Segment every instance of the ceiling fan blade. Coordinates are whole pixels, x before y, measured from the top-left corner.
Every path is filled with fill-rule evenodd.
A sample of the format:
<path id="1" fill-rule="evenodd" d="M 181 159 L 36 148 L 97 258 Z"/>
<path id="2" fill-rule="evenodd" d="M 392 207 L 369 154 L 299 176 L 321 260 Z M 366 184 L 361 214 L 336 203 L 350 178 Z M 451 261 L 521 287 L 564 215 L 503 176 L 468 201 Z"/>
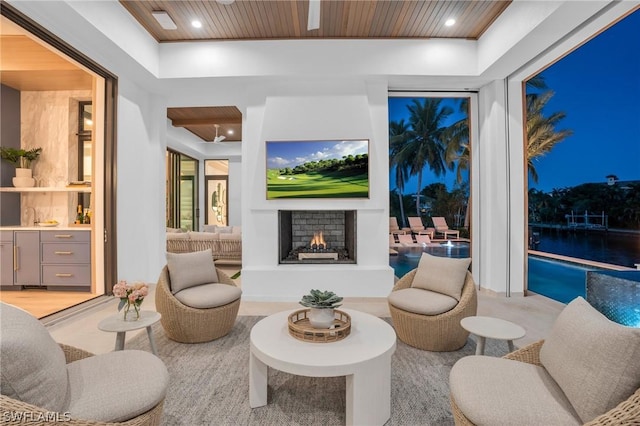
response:
<path id="1" fill-rule="evenodd" d="M 309 31 L 319 29 L 320 25 L 320 11 L 321 7 L 320 0 L 309 0 L 309 10 L 307 30 Z"/>
<path id="2" fill-rule="evenodd" d="M 219 143 L 223 141 L 223 140 L 227 138 L 223 135 L 219 135 L 221 136 L 216 136 L 212 142 L 215 143 Z"/>

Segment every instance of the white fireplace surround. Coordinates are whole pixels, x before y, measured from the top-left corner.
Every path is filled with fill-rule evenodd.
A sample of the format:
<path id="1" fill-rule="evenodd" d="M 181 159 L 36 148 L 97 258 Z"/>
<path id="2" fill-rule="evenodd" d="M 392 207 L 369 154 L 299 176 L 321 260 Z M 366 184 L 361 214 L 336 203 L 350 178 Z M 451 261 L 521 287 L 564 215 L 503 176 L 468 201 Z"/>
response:
<path id="1" fill-rule="evenodd" d="M 285 87 L 272 87 L 265 85 L 251 88 L 252 99 L 244 119 L 251 122 L 243 136 L 243 182 L 254 183 L 243 187 L 242 202 L 243 208 L 243 258 L 242 283 L 244 300 L 297 301 L 311 289 L 331 290 L 344 297 L 386 297 L 392 289 L 394 275 L 388 260 L 388 178 L 387 91 L 386 86 L 359 81 L 354 83 L 319 84 L 312 89 L 306 84 L 303 91 L 293 83 Z M 265 141 L 307 139 L 314 140 L 337 139 L 370 139 L 369 165 L 371 190 L 369 199 L 322 199 L 266 200 L 266 172 Z M 356 210 L 357 264 L 279 264 L 278 229 L 278 214 L 279 210 Z"/>

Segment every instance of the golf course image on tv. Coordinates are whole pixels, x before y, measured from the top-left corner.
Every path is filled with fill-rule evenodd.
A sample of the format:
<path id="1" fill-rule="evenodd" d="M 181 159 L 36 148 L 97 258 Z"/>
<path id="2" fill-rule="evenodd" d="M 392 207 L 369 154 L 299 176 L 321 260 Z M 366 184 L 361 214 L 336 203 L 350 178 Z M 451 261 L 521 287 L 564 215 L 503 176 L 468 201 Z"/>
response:
<path id="1" fill-rule="evenodd" d="M 267 183 L 267 199 L 306 198 L 369 198 L 369 163 L 368 159 L 369 141 L 365 139 L 360 140 L 266 141 Z"/>

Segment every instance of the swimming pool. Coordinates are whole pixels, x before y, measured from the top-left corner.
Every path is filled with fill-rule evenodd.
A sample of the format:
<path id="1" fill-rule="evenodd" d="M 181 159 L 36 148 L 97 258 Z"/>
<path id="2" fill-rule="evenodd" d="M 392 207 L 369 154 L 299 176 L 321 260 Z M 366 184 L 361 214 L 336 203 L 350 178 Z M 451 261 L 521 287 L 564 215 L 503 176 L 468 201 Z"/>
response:
<path id="1" fill-rule="evenodd" d="M 470 244 L 467 242 L 453 242 L 449 244 L 445 243 L 439 245 L 401 247 L 394 248 L 399 254 L 390 256 L 390 266 L 395 270 L 395 275 L 399 278 L 411 270 L 416 268 L 423 252 L 436 256 L 458 258 L 465 258 L 470 256 Z"/>
<path id="2" fill-rule="evenodd" d="M 528 255 L 528 290 L 566 304 L 578 296 L 586 297 L 586 271 L 601 270 L 604 269 L 542 257 Z M 470 251 L 470 246 L 468 242 L 457 242 L 448 247 L 444 245 L 429 247 L 417 246 L 396 248 L 399 254 L 390 256 L 390 266 L 395 270 L 395 275 L 399 278 L 417 266 L 423 251 L 438 256 L 460 258 L 469 257 Z"/>
<path id="3" fill-rule="evenodd" d="M 586 298 L 586 271 L 602 270 L 603 269 L 583 265 L 529 255 L 528 258 L 528 290 L 545 296 L 563 303 L 567 303 L 579 296 Z"/>

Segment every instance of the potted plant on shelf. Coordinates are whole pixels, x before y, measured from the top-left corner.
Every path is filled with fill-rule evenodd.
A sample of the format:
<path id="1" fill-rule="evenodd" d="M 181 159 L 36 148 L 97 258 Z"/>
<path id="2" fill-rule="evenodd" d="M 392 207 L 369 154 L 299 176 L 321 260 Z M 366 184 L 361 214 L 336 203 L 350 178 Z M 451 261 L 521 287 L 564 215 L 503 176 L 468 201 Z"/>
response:
<path id="1" fill-rule="evenodd" d="M 322 328 L 329 329 L 334 323 L 335 314 L 334 309 L 340 306 L 343 298 L 338 296 L 332 291 L 323 291 L 312 289 L 308 295 L 304 295 L 299 303 L 303 306 L 310 308 L 309 319 L 311 326 L 315 328 Z"/>
<path id="2" fill-rule="evenodd" d="M 34 186 L 35 182 L 32 176 L 31 163 L 38 158 L 43 148 L 35 148 L 30 150 L 8 147 L 0 147 L 0 158 L 15 166 L 16 168 L 16 177 L 13 178 L 13 185 L 16 187 L 30 187 Z"/>

